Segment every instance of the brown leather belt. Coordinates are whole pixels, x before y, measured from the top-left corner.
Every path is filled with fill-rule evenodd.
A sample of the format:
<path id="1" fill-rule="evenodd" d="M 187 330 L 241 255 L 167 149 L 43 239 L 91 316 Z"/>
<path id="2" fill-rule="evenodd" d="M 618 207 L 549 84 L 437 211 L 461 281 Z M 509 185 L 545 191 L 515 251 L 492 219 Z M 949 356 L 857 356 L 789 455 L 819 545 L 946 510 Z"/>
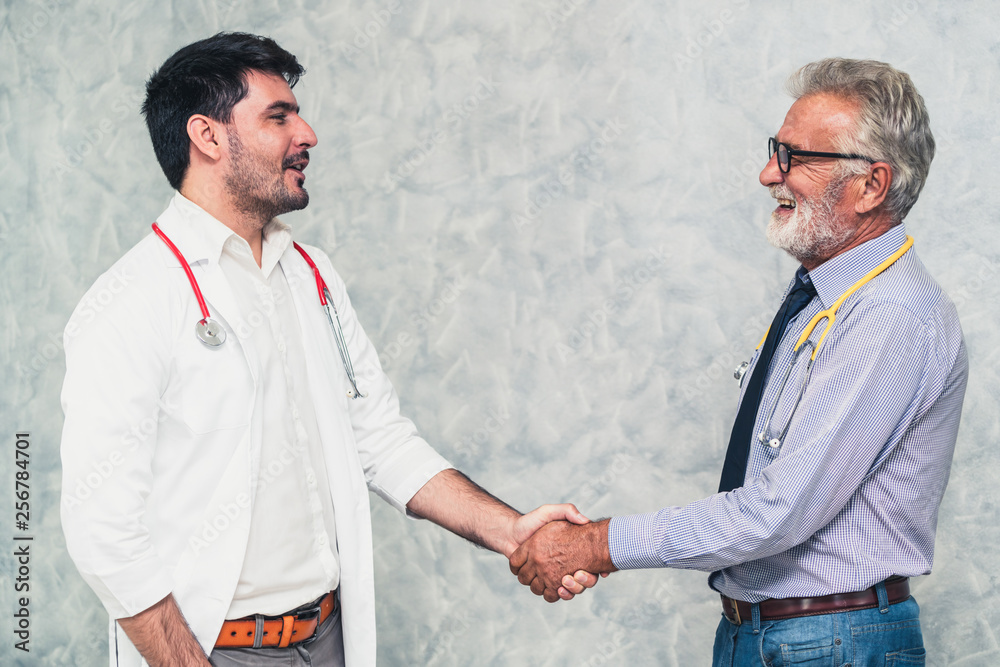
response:
<path id="1" fill-rule="evenodd" d="M 759 602 L 760 620 L 781 620 L 800 617 L 835 613 L 879 607 L 876 588 L 872 587 L 863 591 L 814 597 L 808 597 L 781 599 L 769 599 Z M 751 603 L 731 599 L 721 595 L 724 614 L 731 622 L 738 625 L 751 620 L 752 610 Z M 894 604 L 910 598 L 909 580 L 905 577 L 893 577 L 885 581 L 889 604 Z"/>
<path id="2" fill-rule="evenodd" d="M 294 615 L 272 617 L 260 616 L 251 616 L 224 622 L 215 646 L 221 648 L 237 648 L 284 647 L 306 643 L 314 639 L 317 630 L 336 608 L 336 592 L 330 592 L 321 598 L 314 606 L 297 611 Z"/>

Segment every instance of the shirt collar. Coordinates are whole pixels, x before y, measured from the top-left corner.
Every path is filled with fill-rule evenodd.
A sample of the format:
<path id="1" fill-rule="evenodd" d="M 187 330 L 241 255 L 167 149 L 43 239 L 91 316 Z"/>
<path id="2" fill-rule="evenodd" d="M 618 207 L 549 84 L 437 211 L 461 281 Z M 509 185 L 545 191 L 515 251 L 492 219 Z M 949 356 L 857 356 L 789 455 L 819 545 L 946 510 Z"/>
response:
<path id="1" fill-rule="evenodd" d="M 881 235 L 831 259 L 812 270 L 808 274 L 824 307 L 828 308 L 859 280 L 899 249 L 906 240 L 905 224 L 898 224 Z"/>
<path id="2" fill-rule="evenodd" d="M 161 227 L 168 227 L 171 238 L 182 251 L 190 265 L 204 260 L 210 264 L 217 264 L 228 243 L 235 256 L 251 254 L 249 244 L 235 232 L 178 191 L 174 195 L 167 209 L 160 219 Z M 282 255 L 291 244 L 291 228 L 275 217 L 264 228 L 261 269 L 265 276 L 269 276 Z"/>

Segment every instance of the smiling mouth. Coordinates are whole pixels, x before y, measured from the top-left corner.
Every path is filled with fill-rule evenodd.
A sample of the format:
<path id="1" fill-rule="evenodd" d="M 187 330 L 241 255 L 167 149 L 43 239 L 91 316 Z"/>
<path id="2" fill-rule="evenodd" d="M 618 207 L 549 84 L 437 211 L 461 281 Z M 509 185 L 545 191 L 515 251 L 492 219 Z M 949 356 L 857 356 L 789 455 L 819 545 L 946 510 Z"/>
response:
<path id="1" fill-rule="evenodd" d="M 787 210 L 791 210 L 795 209 L 795 204 L 794 200 L 790 199 L 781 198 L 777 198 L 777 202 L 780 208 Z"/>
<path id="2" fill-rule="evenodd" d="M 303 162 L 292 165 L 286 167 L 286 171 L 292 171 L 295 175 L 299 182 L 299 186 L 304 185 L 305 177 L 303 171 L 307 163 Z"/>
<path id="3" fill-rule="evenodd" d="M 303 171 L 309 163 L 309 158 L 307 153 L 304 152 L 299 154 L 292 156 L 283 163 L 284 169 L 296 172 L 304 183 L 305 177 Z"/>

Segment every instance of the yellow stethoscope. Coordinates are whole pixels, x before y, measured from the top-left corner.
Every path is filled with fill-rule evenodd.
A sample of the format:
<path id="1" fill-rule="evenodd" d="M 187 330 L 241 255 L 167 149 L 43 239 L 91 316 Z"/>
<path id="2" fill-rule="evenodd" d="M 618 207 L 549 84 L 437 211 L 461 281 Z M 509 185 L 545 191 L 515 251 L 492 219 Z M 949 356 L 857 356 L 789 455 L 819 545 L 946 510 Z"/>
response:
<path id="1" fill-rule="evenodd" d="M 837 313 L 843 302 L 859 289 L 879 275 L 901 257 L 913 246 L 914 240 L 910 235 L 897 251 L 859 280 L 845 292 L 828 308 L 817 313 L 806 326 L 793 349 L 793 357 L 784 375 L 776 398 L 758 436 L 758 441 L 776 450 L 781 447 L 810 377 L 812 368 L 820 347 L 836 321 Z M 795 402 L 784 426 L 776 437 L 768 437 L 772 421 L 793 369 L 797 366 L 799 358 L 803 351 L 810 351 L 809 360 Z M 827 319 L 826 327 L 815 344 L 810 339 L 820 321 Z M 734 372 L 734 377 L 741 382 L 749 366 L 749 362 L 744 361 Z M 756 349 L 760 349 L 767 337 L 766 331 Z"/>

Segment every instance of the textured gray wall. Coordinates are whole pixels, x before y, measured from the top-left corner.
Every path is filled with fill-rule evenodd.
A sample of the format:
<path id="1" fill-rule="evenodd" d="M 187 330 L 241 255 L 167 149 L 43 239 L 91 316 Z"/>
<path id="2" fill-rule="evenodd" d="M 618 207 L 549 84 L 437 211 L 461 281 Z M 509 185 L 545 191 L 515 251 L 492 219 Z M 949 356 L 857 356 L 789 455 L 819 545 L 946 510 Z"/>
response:
<path id="1" fill-rule="evenodd" d="M 927 101 L 939 147 L 929 180 L 907 223 L 922 258 L 958 304 L 970 351 L 971 378 L 951 482 L 942 507 L 934 575 L 915 581 L 932 665 L 999 665 L 1000 590 L 995 567 L 998 538 L 998 241 L 993 221 L 998 205 L 998 4 L 989 0 L 814 3 L 796 0 L 462 2 L 457 0 L 292 1 L 178 0 L 171 2 L 4 1 L 0 13 L 0 308 L 3 314 L 2 359 L 3 527 L 12 526 L 14 432 L 31 431 L 32 653 L 13 651 L 13 546 L 3 547 L 0 664 L 99 665 L 105 660 L 105 613 L 66 555 L 58 515 L 61 351 L 60 333 L 74 305 L 96 276 L 142 236 L 170 196 L 137 111 L 145 77 L 178 47 L 225 28 L 271 34 L 310 70 L 295 92 L 320 141 L 309 169 L 311 207 L 287 217 L 300 238 L 329 250 L 410 416 L 445 455 L 488 488 L 522 509 L 566 499 L 593 516 L 648 511 L 714 492 L 738 394 L 730 371 L 755 345 L 795 264 L 765 242 L 763 230 L 772 202 L 757 181 L 768 137 L 778 128 L 790 102 L 781 88 L 788 73 L 810 60 L 833 55 L 883 59 L 910 73 Z M 387 665 L 707 665 L 720 606 L 700 573 L 659 570 L 617 574 L 577 601 L 549 606 L 516 584 L 503 560 L 424 523 L 409 522 L 378 501 L 374 510 L 380 663 Z"/>

